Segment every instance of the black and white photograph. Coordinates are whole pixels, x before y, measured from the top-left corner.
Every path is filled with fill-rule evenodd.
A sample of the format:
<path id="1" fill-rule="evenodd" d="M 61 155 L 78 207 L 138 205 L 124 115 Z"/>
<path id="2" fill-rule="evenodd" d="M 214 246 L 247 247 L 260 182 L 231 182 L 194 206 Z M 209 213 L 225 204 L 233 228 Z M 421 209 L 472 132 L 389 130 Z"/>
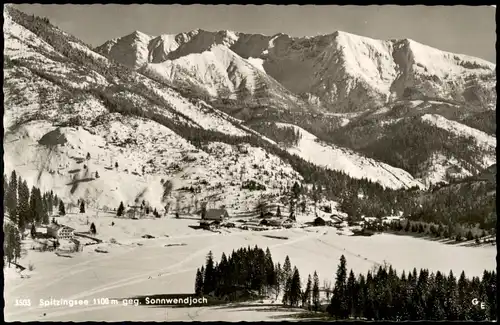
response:
<path id="1" fill-rule="evenodd" d="M 497 321 L 496 100 L 496 5 L 366 5 L 40 4 L 4 4 L 3 9 L 3 236 L 4 318 L 6 322 L 111 322 L 132 321 L 172 322 L 446 321 Z"/>

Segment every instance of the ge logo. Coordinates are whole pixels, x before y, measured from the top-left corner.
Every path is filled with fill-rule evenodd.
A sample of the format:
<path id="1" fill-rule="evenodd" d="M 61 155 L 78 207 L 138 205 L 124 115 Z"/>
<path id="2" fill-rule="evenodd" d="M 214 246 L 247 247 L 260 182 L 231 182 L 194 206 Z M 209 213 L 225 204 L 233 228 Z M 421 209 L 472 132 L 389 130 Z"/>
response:
<path id="1" fill-rule="evenodd" d="M 486 309 L 486 307 L 485 303 L 480 301 L 476 298 L 474 298 L 472 299 L 472 303 L 474 306 L 478 306 L 479 305 L 481 309 Z"/>

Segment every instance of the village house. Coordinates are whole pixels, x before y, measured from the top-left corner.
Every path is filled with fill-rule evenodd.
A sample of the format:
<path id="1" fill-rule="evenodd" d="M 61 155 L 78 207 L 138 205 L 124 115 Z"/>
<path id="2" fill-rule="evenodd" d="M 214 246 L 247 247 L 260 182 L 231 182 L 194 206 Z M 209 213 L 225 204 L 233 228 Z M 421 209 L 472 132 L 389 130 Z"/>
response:
<path id="1" fill-rule="evenodd" d="M 125 215 L 129 218 L 135 218 L 136 216 L 136 209 L 132 208 L 128 208 L 125 213 Z"/>
<path id="2" fill-rule="evenodd" d="M 205 214 L 204 218 L 201 219 L 206 220 L 210 220 L 214 221 L 215 220 L 221 222 L 227 219 L 229 219 L 229 215 L 226 209 L 208 209 Z"/>
<path id="3" fill-rule="evenodd" d="M 62 225 L 54 224 L 50 224 L 52 225 L 47 226 L 47 233 L 52 237 L 58 239 L 72 239 L 74 235 L 74 229 L 70 227 Z"/>
<path id="4" fill-rule="evenodd" d="M 141 210 L 141 206 L 131 206 L 127 208 L 125 212 L 125 216 L 132 219 L 137 218 L 141 218 L 145 216 L 145 208 L 142 208 Z"/>

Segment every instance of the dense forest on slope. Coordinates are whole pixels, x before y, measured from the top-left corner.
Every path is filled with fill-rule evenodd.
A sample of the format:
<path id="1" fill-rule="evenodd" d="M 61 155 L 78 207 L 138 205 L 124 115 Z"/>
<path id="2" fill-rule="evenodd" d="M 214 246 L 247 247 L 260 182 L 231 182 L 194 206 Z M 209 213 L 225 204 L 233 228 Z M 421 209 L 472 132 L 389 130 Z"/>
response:
<path id="1" fill-rule="evenodd" d="M 460 119 L 459 122 L 476 129 L 486 132 L 487 134 L 494 135 L 496 134 L 496 110 L 489 110 L 485 111 L 471 114 Z"/>
<path id="2" fill-rule="evenodd" d="M 284 126 L 278 127 L 275 123 L 271 122 L 259 122 L 257 123 L 253 123 L 249 125 L 252 129 L 265 136 L 273 140 L 280 145 L 287 147 L 291 147 L 297 145 L 301 138 L 301 134 L 299 130 L 293 127 L 289 126 Z"/>

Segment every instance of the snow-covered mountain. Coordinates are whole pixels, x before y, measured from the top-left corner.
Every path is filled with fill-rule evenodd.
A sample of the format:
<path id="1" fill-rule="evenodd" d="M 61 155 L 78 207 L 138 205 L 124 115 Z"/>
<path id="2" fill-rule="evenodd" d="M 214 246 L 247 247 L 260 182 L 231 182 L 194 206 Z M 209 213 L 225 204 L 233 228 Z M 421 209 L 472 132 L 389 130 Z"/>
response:
<path id="1" fill-rule="evenodd" d="M 183 89 L 195 89 L 198 96 L 210 98 L 235 99 L 243 100 L 252 99 L 264 99 L 279 103 L 281 107 L 291 108 L 302 101 L 289 91 L 264 71 L 262 59 L 248 57 L 244 58 L 232 51 L 231 46 L 239 38 L 236 34 L 228 31 L 213 33 L 201 30 L 195 30 L 190 32 L 176 35 L 161 35 L 157 37 L 153 37 L 138 31 L 124 37 L 107 42 L 97 49 L 102 53 L 125 65 L 135 69 L 156 80 Z"/>
<path id="2" fill-rule="evenodd" d="M 248 80 L 243 87 L 245 95 L 251 94 L 255 84 L 254 80 L 257 75 L 273 84 L 273 78 L 291 92 L 312 104 L 334 112 L 353 112 L 383 106 L 400 99 L 412 99 L 439 98 L 472 104 L 486 108 L 493 108 L 496 100 L 495 81 L 495 64 L 469 56 L 442 51 L 408 39 L 383 41 L 341 32 L 325 35 L 297 38 L 282 34 L 271 36 L 245 34 L 229 31 L 210 32 L 199 30 L 186 33 L 154 37 L 138 32 L 108 42 L 97 48 L 100 52 L 128 66 L 162 78 L 166 81 L 178 85 L 187 78 L 189 83 L 199 87 L 212 96 L 240 96 L 238 92 L 242 90 L 241 79 Z M 245 62 L 228 64 L 229 53 L 233 62 Z M 217 81 L 221 82 L 219 86 L 214 85 Z M 275 94 L 279 89 L 273 87 Z"/>

